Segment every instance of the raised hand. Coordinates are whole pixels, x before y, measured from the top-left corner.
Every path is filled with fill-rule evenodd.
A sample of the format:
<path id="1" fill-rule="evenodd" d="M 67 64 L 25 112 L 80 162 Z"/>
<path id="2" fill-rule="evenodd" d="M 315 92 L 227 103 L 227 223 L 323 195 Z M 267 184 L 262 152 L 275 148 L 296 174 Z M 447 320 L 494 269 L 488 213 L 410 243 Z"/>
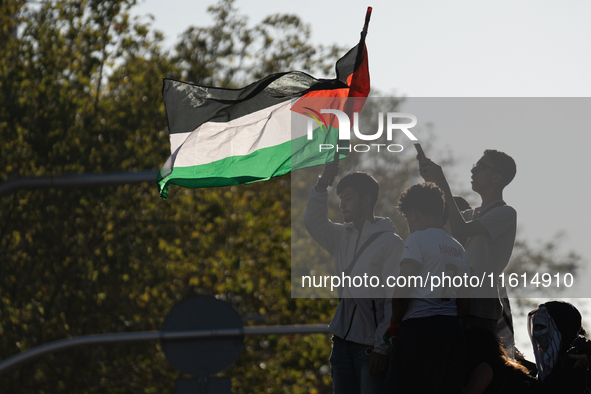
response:
<path id="1" fill-rule="evenodd" d="M 326 164 L 323 172 L 319 179 L 317 184 L 317 188 L 323 189 L 321 191 L 325 191 L 328 186 L 332 186 L 335 178 L 338 175 L 339 167 L 337 162 L 331 162 Z"/>

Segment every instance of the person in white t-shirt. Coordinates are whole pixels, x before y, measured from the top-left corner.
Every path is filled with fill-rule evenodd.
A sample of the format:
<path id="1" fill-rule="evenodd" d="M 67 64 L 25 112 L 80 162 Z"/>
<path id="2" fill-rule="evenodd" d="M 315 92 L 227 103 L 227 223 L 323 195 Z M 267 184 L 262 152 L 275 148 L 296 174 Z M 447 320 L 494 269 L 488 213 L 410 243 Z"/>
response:
<path id="1" fill-rule="evenodd" d="M 391 331 L 394 348 L 391 356 L 385 392 L 414 393 L 461 392 L 462 386 L 461 375 L 462 333 L 458 315 L 467 312 L 469 305 L 465 287 L 452 278 L 463 278 L 469 272 L 469 263 L 467 255 L 461 244 L 453 238 L 443 229 L 444 197 L 442 190 L 433 183 L 421 183 L 408 188 L 401 194 L 397 208 L 405 216 L 410 234 L 406 240 L 392 306 Z M 402 282 L 403 278 L 406 284 L 403 288 Z"/>

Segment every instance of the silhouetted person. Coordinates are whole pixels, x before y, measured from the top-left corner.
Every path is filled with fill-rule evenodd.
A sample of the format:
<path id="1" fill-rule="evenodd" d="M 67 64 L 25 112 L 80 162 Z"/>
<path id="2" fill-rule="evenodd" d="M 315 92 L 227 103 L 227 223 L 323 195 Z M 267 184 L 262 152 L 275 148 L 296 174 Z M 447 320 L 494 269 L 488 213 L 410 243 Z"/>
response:
<path id="1" fill-rule="evenodd" d="M 397 208 L 405 216 L 410 234 L 406 240 L 398 277 L 406 278 L 404 287 L 396 287 L 392 304 L 392 320 L 389 332 L 393 337 L 393 349 L 384 393 L 457 393 L 461 391 L 462 384 L 461 377 L 462 333 L 458 315 L 467 312 L 469 301 L 465 296 L 465 288 L 459 288 L 449 285 L 432 289 L 428 278 L 447 276 L 452 277 L 466 275 L 469 269 L 468 257 L 462 246 L 443 229 L 444 199 L 442 190 L 433 183 L 422 183 L 408 188 L 401 194 Z M 412 277 L 428 281 L 426 286 L 412 282 Z"/>
<path id="2" fill-rule="evenodd" d="M 516 211 L 503 201 L 503 190 L 513 179 L 516 173 L 515 161 L 505 153 L 490 149 L 484 151 L 484 154 L 472 168 L 472 189 L 480 195 L 482 202 L 480 207 L 461 212 L 454 201 L 452 192 L 440 166 L 428 159 L 420 162 L 420 174 L 427 181 L 434 181 L 444 192 L 450 211 L 449 222 L 454 237 L 464 244 L 470 260 L 471 273 L 480 278 L 485 277 L 488 282 L 481 288 L 473 289 L 469 315 L 464 320 L 465 328 L 480 327 L 496 333 L 498 320 L 503 318 L 503 308 L 496 283 L 499 274 L 503 272 L 509 261 L 513 249 L 516 232 Z M 491 274 L 495 281 L 491 287 L 489 278 Z M 510 320 L 510 311 L 505 311 Z"/>
<path id="3" fill-rule="evenodd" d="M 340 276 L 347 272 L 349 276 L 377 275 L 383 279 L 396 273 L 404 245 L 390 219 L 375 217 L 373 212 L 379 193 L 379 184 L 371 175 L 360 172 L 350 173 L 341 179 L 336 190 L 340 200 L 339 206 L 345 223 L 334 223 L 328 219 L 328 198 L 327 187 L 332 183 L 338 172 L 338 164 L 326 164 L 324 171 L 310 192 L 305 215 L 305 225 L 311 237 L 334 257 L 334 275 Z M 373 298 L 376 290 L 342 287 L 339 291 L 340 302 L 329 328 L 333 335 L 333 347 L 330 359 L 334 392 L 338 394 L 351 393 L 382 393 L 390 350 L 390 346 L 384 342 L 382 337 L 389 325 L 391 314 L 391 304 L 389 299 Z M 359 298 L 364 294 L 370 298 Z"/>
<path id="4" fill-rule="evenodd" d="M 591 343 L 584 337 L 585 332 L 582 326 L 582 321 L 580 313 L 572 304 L 561 301 L 552 301 L 542 304 L 528 314 L 528 331 L 532 343 L 538 371 L 538 379 L 542 382 L 543 394 L 579 394 L 591 392 L 588 388 L 589 360 L 591 353 Z"/>

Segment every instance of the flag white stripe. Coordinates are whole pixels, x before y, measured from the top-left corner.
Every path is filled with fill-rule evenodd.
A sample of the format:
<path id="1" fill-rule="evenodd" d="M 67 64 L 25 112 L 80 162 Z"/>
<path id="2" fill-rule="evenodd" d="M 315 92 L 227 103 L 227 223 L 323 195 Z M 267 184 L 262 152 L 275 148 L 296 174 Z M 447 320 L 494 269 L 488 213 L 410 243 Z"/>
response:
<path id="1" fill-rule="evenodd" d="M 184 132 L 182 133 L 176 133 L 170 134 L 170 140 L 171 154 L 175 152 L 183 143 L 191 133 L 192 132 Z"/>
<path id="2" fill-rule="evenodd" d="M 192 132 L 181 145 L 174 163 L 174 167 L 187 167 L 211 163 L 229 157 L 247 155 L 261 149 L 276 146 L 298 137 L 292 135 L 292 116 L 298 117 L 298 122 L 307 122 L 307 117 L 289 111 L 294 101 L 287 101 L 244 116 L 233 121 L 221 123 L 217 122 L 209 122 L 202 125 Z M 171 136 L 171 151 L 175 152 Z M 306 130 L 305 126 L 295 128 L 301 130 Z"/>

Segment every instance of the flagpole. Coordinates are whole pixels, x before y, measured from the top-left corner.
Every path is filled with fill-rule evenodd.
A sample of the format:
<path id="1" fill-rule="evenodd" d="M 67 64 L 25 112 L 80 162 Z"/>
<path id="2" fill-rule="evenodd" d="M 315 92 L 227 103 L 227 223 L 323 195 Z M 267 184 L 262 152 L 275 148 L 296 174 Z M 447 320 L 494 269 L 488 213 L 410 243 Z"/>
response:
<path id="1" fill-rule="evenodd" d="M 362 30 L 360 34 L 360 41 L 358 45 L 358 52 L 356 58 L 356 65 L 359 64 L 362 57 L 365 43 L 365 39 L 368 31 L 368 26 L 370 21 L 371 15 L 373 9 L 370 5 L 367 8 L 364 25 Z M 337 141 L 337 146 L 335 150 L 334 158 L 334 162 L 337 166 L 339 162 L 338 143 Z"/>
<path id="2" fill-rule="evenodd" d="M 360 43 L 364 43 L 367 33 L 372 11 L 372 7 L 370 6 L 368 6 L 366 13 L 365 21 L 363 29 L 361 33 Z"/>

